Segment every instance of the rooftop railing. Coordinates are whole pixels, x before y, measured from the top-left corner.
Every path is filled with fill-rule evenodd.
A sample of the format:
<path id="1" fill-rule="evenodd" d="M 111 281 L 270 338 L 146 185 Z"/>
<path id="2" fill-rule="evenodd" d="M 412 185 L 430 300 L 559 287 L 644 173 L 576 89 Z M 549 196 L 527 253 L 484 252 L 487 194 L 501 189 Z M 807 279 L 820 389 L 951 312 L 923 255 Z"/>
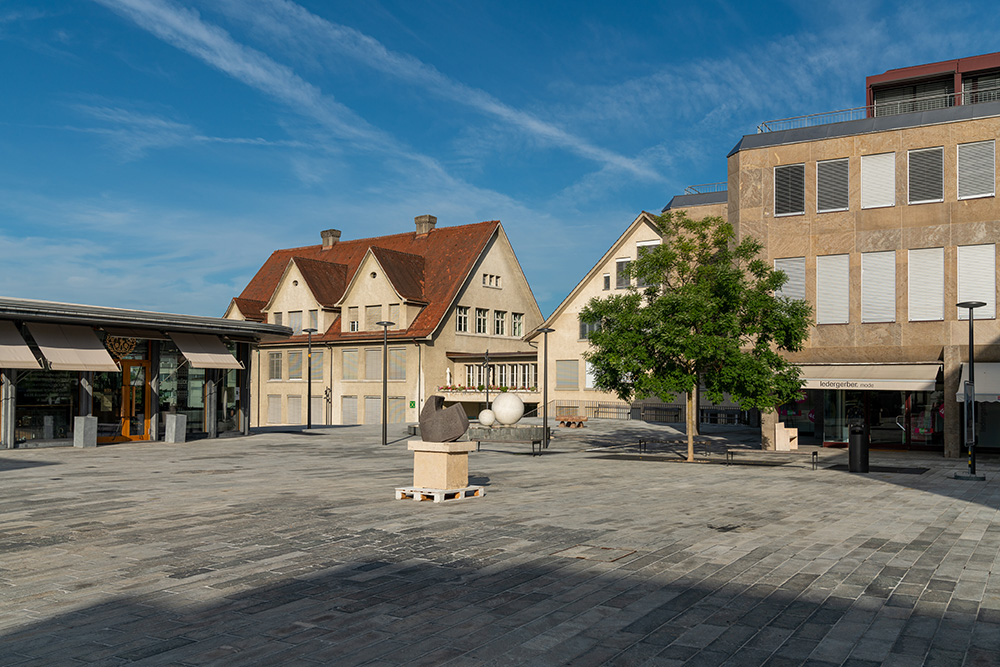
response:
<path id="1" fill-rule="evenodd" d="M 766 121 L 757 127 L 757 133 L 763 133 L 817 126 L 863 119 L 869 117 L 880 117 L 952 107 L 961 104 L 973 104 L 1000 100 L 1000 87 L 995 87 L 956 93 L 882 102 L 874 105 Z"/>
<path id="2" fill-rule="evenodd" d="M 727 191 L 727 182 L 717 182 L 706 184 L 694 185 L 686 187 L 684 194 L 688 195 L 699 194 L 703 194 Z"/>

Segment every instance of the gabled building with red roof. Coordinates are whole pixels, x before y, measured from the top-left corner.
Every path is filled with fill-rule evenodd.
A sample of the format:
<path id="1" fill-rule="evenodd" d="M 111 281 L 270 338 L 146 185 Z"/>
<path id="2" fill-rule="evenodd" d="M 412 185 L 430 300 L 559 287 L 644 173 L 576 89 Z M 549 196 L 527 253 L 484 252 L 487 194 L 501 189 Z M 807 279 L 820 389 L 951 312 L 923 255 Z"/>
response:
<path id="1" fill-rule="evenodd" d="M 536 349 L 522 339 L 541 322 L 543 318 L 500 221 L 437 228 L 435 216 L 417 216 L 413 232 L 356 240 L 341 240 L 339 230 L 322 231 L 320 245 L 275 250 L 240 295 L 232 300 L 225 317 L 289 326 L 294 335 L 283 341 L 260 345 L 252 381 L 257 403 L 252 425 L 306 423 L 308 410 L 308 329 L 312 329 L 312 424 L 381 423 L 383 321 L 388 321 L 388 422 L 415 422 L 426 397 L 441 392 L 452 402 L 464 402 L 470 415 L 484 407 L 486 385 L 522 392 L 526 404 L 537 401 Z M 483 373 L 488 351 L 490 375 Z"/>

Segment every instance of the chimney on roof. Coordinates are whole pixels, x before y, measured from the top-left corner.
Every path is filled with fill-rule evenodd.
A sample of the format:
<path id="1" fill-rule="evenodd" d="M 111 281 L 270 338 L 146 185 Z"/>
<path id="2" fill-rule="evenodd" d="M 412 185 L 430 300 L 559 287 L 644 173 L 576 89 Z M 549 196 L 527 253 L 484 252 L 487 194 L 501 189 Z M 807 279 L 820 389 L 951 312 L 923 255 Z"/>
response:
<path id="1" fill-rule="evenodd" d="M 341 231 L 336 229 L 321 230 L 322 245 L 324 249 L 330 248 L 338 242 L 341 235 Z"/>
<path id="2" fill-rule="evenodd" d="M 436 217 L 432 215 L 423 215 L 414 217 L 417 236 L 428 234 L 435 226 L 437 221 Z"/>

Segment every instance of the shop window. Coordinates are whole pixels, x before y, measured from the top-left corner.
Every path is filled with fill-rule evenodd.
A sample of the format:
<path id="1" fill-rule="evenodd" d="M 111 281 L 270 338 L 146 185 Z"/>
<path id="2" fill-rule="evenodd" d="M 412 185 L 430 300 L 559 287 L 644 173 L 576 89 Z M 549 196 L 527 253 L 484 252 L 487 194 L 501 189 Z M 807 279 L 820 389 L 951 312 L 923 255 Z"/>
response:
<path id="1" fill-rule="evenodd" d="M 341 396 L 341 423 L 344 425 L 354 425 L 358 423 L 358 400 L 357 396 Z"/>
<path id="2" fill-rule="evenodd" d="M 521 313 L 512 313 L 512 320 L 511 335 L 515 337 L 521 337 L 524 333 L 524 315 Z"/>
<path id="3" fill-rule="evenodd" d="M 486 309 L 476 308 L 476 334 L 484 334 L 488 333 L 488 310 Z"/>
<path id="4" fill-rule="evenodd" d="M 356 380 L 359 376 L 359 350 L 355 349 L 348 349 L 343 351 L 342 356 L 342 379 L 347 380 Z"/>
<path id="5" fill-rule="evenodd" d="M 958 295 L 957 302 L 974 301 L 984 301 L 987 305 L 973 310 L 975 319 L 995 319 L 995 293 L 996 289 L 995 244 L 979 245 L 958 247 Z M 958 308 L 958 319 L 968 319 L 968 309 Z"/>
<path id="6" fill-rule="evenodd" d="M 804 164 L 778 166 L 774 168 L 774 208 L 775 216 L 794 215 L 803 214 L 805 210 L 804 203 Z"/>
<path id="7" fill-rule="evenodd" d="M 885 154 L 867 155 L 861 157 L 861 204 L 863 209 L 895 206 L 895 153 L 883 153 Z"/>
<path id="8" fill-rule="evenodd" d="M 913 204 L 937 202 L 943 201 L 943 148 L 937 147 L 908 151 L 908 158 L 908 203 Z"/>
<path id="9" fill-rule="evenodd" d="M 578 379 L 579 365 L 578 360 L 573 359 L 569 360 L 556 360 L 556 389 L 570 390 L 579 388 L 579 377 Z"/>
<path id="10" fill-rule="evenodd" d="M 780 290 L 776 291 L 776 296 L 783 297 L 795 300 L 805 300 L 805 257 L 794 257 L 790 258 L 774 259 L 774 269 L 781 271 L 786 275 L 787 280 Z"/>
<path id="11" fill-rule="evenodd" d="M 406 348 L 390 348 L 388 351 L 389 372 L 388 377 L 389 380 L 406 380 Z"/>
<path id="12" fill-rule="evenodd" d="M 861 322 L 895 322 L 896 295 L 895 286 L 895 251 L 882 252 L 862 253 L 861 258 L 862 283 L 861 290 Z"/>
<path id="13" fill-rule="evenodd" d="M 817 270 L 816 285 L 817 301 L 816 306 L 817 324 L 841 324 L 849 322 L 849 255 L 844 255 L 817 256 Z"/>
<path id="14" fill-rule="evenodd" d="M 268 356 L 269 368 L 269 373 L 268 380 L 283 380 L 282 369 L 282 352 L 269 352 Z"/>
<path id="15" fill-rule="evenodd" d="M 908 250 L 908 279 L 907 283 L 908 299 L 908 320 L 913 321 L 939 321 L 944 319 L 944 248 L 933 248 Z"/>
<path id="16" fill-rule="evenodd" d="M 303 361 L 303 353 L 300 351 L 289 351 L 288 357 L 289 365 L 289 380 L 302 380 Z"/>
<path id="17" fill-rule="evenodd" d="M 289 326 L 292 330 L 294 335 L 302 334 L 302 311 L 291 311 L 288 313 L 289 317 Z"/>
<path id="18" fill-rule="evenodd" d="M 382 351 L 380 348 L 370 348 L 365 350 L 365 380 L 378 380 L 382 377 L 381 373 Z"/>
<path id="19" fill-rule="evenodd" d="M 842 159 L 822 161 L 817 162 L 817 212 L 828 212 L 849 210 L 849 162 L 847 158 Z"/>
<path id="20" fill-rule="evenodd" d="M 456 309 L 456 331 L 467 333 L 469 329 L 469 307 L 459 306 Z"/>
<path id="21" fill-rule="evenodd" d="M 995 194 L 995 142 L 990 141 L 962 144 L 958 145 L 958 198 L 963 199 L 992 196 Z"/>
<path id="22" fill-rule="evenodd" d="M 74 418 L 80 414 L 79 397 L 79 373 L 74 371 L 58 371 L 36 372 L 29 371 L 20 374 L 17 379 L 14 421 L 14 443 L 19 444 L 34 440 L 68 439 L 73 437 Z M 106 398 L 112 420 L 120 413 L 120 402 L 121 388 L 119 383 L 103 396 L 95 389 L 94 397 L 95 404 L 100 404 L 100 398 Z M 117 398 L 117 406 L 111 407 Z M 100 376 L 115 374 L 96 374 Z"/>

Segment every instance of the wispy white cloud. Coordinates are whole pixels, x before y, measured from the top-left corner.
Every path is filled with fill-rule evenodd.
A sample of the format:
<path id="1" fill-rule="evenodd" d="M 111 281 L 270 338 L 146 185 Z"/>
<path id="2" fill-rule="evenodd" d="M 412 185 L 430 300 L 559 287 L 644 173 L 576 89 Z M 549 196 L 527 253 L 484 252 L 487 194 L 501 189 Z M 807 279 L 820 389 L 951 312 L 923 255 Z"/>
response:
<path id="1" fill-rule="evenodd" d="M 608 168 L 624 171 L 636 177 L 652 181 L 660 180 L 660 176 L 654 167 L 640 159 L 625 156 L 597 145 L 531 113 L 510 106 L 481 89 L 458 82 L 435 68 L 410 55 L 391 51 L 377 40 L 353 28 L 331 22 L 288 0 L 261 0 L 252 4 L 240 2 L 225 2 L 217 4 L 232 16 L 252 26 L 256 33 L 268 36 L 272 41 L 308 54 L 338 53 L 349 57 L 381 73 L 421 88 L 429 93 L 473 109 L 489 117 L 497 119 L 540 142 L 566 150 Z"/>

